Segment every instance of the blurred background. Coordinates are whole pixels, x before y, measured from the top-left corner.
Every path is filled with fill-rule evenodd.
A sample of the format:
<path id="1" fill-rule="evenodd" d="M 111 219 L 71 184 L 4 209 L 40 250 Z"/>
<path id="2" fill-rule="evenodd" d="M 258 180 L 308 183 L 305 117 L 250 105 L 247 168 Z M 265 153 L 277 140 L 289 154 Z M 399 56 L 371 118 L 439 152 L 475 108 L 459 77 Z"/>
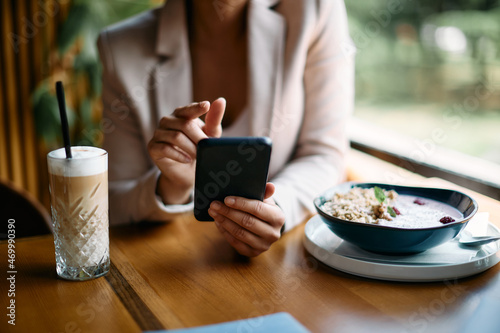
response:
<path id="1" fill-rule="evenodd" d="M 351 36 L 358 50 L 346 47 L 344 53 L 356 52 L 356 117 L 380 127 L 380 131 L 391 130 L 423 140 L 430 138 L 434 129 L 444 130 L 446 139 L 439 140 L 438 144 L 500 165 L 500 0 L 346 0 Z M 0 180 L 10 182 L 28 192 L 45 206 L 49 206 L 46 152 L 62 146 L 59 117 L 54 88 L 56 81 L 64 81 L 73 144 L 98 146 L 102 143 L 100 66 L 95 44 L 98 33 L 103 27 L 163 3 L 161 0 L 2 0 L 1 9 L 0 78 Z"/>
<path id="2" fill-rule="evenodd" d="M 500 164 L 500 0 L 396 0 L 392 1 L 370 0 L 360 1 L 346 0 L 351 35 L 357 47 L 356 66 L 356 116 L 386 128 L 423 140 L 431 138 L 433 130 L 440 129 L 446 138 L 439 141 L 439 145 Z"/>

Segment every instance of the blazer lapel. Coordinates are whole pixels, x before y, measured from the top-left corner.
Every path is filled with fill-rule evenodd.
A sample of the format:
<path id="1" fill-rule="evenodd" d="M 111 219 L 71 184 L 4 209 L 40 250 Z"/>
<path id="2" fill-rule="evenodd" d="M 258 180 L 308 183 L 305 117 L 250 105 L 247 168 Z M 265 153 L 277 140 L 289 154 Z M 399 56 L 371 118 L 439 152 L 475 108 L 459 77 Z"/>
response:
<path id="1" fill-rule="evenodd" d="M 173 112 L 175 108 L 192 103 L 192 78 L 187 26 L 185 5 L 183 0 L 168 0 L 160 14 L 157 36 L 156 52 L 159 57 L 159 61 L 154 71 L 154 89 L 157 109 L 156 112 L 158 119 Z"/>
<path id="2" fill-rule="evenodd" d="M 250 2 L 248 16 L 248 48 L 249 70 L 249 85 L 250 89 L 249 94 L 249 108 L 251 115 L 250 133 L 254 136 L 270 136 L 273 140 L 273 135 L 272 126 L 274 117 L 278 116 L 280 108 L 279 102 L 281 93 L 283 69 L 283 58 L 285 42 L 285 32 L 286 26 L 284 18 L 278 13 L 271 9 L 270 7 L 278 2 L 278 0 L 255 0 Z"/>
<path id="3" fill-rule="evenodd" d="M 248 16 L 249 101 L 249 109 L 251 118 L 250 127 L 250 133 L 254 136 L 269 136 L 273 139 L 272 127 L 273 117 L 279 116 L 275 110 L 280 110 L 279 97 L 281 93 L 283 66 L 283 57 L 285 41 L 285 19 L 279 14 L 270 8 L 280 0 L 254 0 L 249 3 Z M 176 108 L 193 102 L 192 77 L 185 4 L 183 0 L 168 0 L 160 14 L 156 48 L 159 60 L 153 74 L 157 118 L 153 122 L 170 113 Z"/>

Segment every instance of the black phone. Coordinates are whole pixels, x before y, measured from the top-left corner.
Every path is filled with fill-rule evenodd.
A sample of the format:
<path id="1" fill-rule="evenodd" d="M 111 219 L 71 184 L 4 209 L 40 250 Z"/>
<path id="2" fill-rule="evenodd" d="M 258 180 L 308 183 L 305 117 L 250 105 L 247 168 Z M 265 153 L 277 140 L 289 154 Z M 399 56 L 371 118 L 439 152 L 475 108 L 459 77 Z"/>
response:
<path id="1" fill-rule="evenodd" d="M 270 138 L 266 137 L 233 137 L 229 138 L 209 138 L 200 140 L 197 146 L 197 153 L 194 195 L 194 217 L 200 221 L 214 221 L 208 213 L 208 209 L 212 201 L 223 201 L 226 196 L 238 196 L 252 199 L 263 200 L 267 181 L 272 145 Z"/>

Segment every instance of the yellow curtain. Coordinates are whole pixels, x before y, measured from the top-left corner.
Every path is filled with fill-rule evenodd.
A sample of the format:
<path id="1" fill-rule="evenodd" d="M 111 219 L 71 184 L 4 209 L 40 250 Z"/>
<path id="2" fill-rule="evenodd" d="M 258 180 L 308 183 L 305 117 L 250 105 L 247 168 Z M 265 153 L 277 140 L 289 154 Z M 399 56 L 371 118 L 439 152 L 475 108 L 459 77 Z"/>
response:
<path id="1" fill-rule="evenodd" d="M 30 96 L 37 83 L 49 75 L 53 69 L 49 60 L 49 55 L 56 47 L 56 33 L 58 26 L 62 23 L 68 12 L 70 0 L 1 0 L 0 28 L 2 39 L 0 43 L 0 107 L 1 111 L 0 120 L 0 179 L 9 180 L 19 187 L 24 188 L 47 207 L 49 206 L 45 150 L 37 140 L 35 131 L 34 114 Z"/>

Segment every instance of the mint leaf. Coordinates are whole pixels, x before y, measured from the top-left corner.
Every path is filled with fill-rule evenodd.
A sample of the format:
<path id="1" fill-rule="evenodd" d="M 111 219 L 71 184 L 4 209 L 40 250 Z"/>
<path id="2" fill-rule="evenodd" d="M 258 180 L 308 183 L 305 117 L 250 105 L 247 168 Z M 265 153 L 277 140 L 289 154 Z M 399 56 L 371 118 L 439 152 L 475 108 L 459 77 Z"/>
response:
<path id="1" fill-rule="evenodd" d="M 375 185 L 374 190 L 375 196 L 376 198 L 379 202 L 381 204 L 385 201 L 386 197 L 382 189 L 376 186 Z"/>
<path id="2" fill-rule="evenodd" d="M 390 206 L 388 206 L 387 209 L 390 215 L 390 216 L 395 218 L 397 215 L 397 214 L 394 209 Z"/>

